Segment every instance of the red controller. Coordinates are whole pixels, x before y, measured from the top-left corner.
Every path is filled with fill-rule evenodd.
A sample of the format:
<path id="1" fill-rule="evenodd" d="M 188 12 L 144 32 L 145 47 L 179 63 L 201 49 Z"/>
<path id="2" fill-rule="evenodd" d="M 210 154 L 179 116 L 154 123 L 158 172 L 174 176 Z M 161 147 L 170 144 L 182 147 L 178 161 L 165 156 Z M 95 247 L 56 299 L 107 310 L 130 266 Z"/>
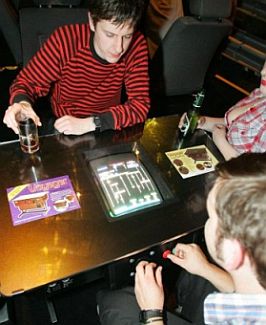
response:
<path id="1" fill-rule="evenodd" d="M 167 250 L 163 252 L 162 256 L 165 260 L 170 253 L 171 255 L 171 251 L 169 250 Z"/>

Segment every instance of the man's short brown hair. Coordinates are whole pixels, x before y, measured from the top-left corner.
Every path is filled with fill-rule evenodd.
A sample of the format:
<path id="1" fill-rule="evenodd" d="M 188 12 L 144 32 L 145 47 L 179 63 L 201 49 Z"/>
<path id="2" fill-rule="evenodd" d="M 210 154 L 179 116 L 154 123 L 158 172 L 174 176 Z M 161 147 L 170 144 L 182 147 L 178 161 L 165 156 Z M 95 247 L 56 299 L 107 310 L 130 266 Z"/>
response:
<path id="1" fill-rule="evenodd" d="M 115 25 L 122 25 L 127 22 L 131 22 L 133 26 L 137 25 L 141 18 L 144 8 L 144 0 L 89 0 L 89 8 L 90 14 L 94 24 L 96 24 L 101 20 L 108 20 L 112 21 Z"/>
<path id="2" fill-rule="evenodd" d="M 265 251 L 266 247 L 266 153 L 247 153 L 216 166 L 219 180 L 216 198 L 216 211 L 219 219 L 218 236 L 221 238 L 237 239 L 249 256 L 257 274 L 257 278 L 261 285 L 266 289 L 266 255 Z"/>

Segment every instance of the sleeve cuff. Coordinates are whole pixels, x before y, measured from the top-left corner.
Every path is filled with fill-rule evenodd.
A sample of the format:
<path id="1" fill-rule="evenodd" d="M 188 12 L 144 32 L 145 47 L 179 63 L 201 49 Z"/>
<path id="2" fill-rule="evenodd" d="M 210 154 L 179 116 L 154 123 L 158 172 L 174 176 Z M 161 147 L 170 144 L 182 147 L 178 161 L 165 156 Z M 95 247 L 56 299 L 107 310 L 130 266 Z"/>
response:
<path id="1" fill-rule="evenodd" d="M 23 94 L 18 94 L 20 95 L 16 95 L 14 98 L 12 103 L 10 104 L 18 103 L 22 101 L 26 101 L 30 103 L 32 106 L 33 104 L 33 103 L 29 98 L 28 96 Z"/>
<path id="2" fill-rule="evenodd" d="M 101 123 L 100 133 L 101 132 L 107 130 L 114 129 L 114 120 L 111 112 L 108 112 L 104 113 L 99 115 L 99 116 Z"/>

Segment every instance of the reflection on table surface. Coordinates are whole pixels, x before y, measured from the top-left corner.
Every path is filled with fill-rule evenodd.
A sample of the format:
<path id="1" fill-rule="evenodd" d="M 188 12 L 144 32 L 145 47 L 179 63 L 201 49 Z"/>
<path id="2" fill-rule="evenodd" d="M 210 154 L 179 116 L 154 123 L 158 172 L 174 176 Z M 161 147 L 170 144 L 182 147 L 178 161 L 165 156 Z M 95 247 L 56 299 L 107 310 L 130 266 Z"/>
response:
<path id="1" fill-rule="evenodd" d="M 1 265 L 0 269 L 1 293 L 8 296 L 87 271 L 106 265 L 111 262 L 142 251 L 154 245 L 169 241 L 203 226 L 206 219 L 205 200 L 205 188 L 212 174 L 207 174 L 183 180 L 164 153 L 178 148 L 177 128 L 179 116 L 170 116 L 147 120 L 145 126 L 140 125 L 117 132 L 110 131 L 99 134 L 86 134 L 82 136 L 65 136 L 61 134 L 40 137 L 40 150 L 35 154 L 29 155 L 22 153 L 18 142 L 11 142 L 0 145 L 0 172 L 2 176 L 0 188 L 1 192 L 0 201 L 1 211 L 0 226 L 1 232 L 0 255 Z M 165 199 L 162 204 L 136 212 L 129 216 L 111 222 L 105 205 L 97 187 L 92 170 L 85 159 L 125 150 L 129 148 L 141 148 L 140 157 L 144 157 L 148 164 L 148 168 L 153 167 L 152 178 L 160 180 L 165 186 L 160 189 Z M 75 210 L 13 227 L 6 192 L 7 188 L 57 177 L 68 174 L 79 201 L 80 209 Z M 204 143 L 219 160 L 220 156 L 212 141 L 205 132 L 198 130 L 192 138 L 185 141 L 183 146 L 191 146 Z"/>

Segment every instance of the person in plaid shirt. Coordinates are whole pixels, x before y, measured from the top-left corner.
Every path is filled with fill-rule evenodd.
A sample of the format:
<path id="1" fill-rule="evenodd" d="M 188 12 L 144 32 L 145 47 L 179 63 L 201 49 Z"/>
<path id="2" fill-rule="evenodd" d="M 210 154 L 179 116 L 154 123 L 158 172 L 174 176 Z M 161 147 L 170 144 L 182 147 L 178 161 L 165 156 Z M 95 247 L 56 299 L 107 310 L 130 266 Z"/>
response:
<path id="1" fill-rule="evenodd" d="M 261 80 L 260 87 L 251 92 L 249 96 L 241 100 L 227 111 L 224 118 L 218 118 L 203 116 L 200 118 L 198 127 L 207 131 L 212 132 L 213 139 L 216 145 L 226 160 L 245 152 L 266 152 L 266 60 L 261 71 Z"/>

